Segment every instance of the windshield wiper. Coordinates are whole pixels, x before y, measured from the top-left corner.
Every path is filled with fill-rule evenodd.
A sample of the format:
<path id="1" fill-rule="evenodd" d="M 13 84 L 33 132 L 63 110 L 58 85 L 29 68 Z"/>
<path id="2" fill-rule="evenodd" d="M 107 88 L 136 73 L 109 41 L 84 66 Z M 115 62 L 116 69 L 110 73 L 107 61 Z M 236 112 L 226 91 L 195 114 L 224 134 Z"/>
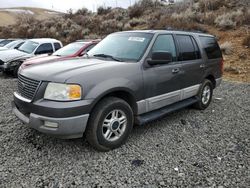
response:
<path id="1" fill-rule="evenodd" d="M 96 54 L 92 56 L 96 57 L 100 57 L 107 58 L 111 58 L 111 59 L 119 62 L 123 62 L 123 61 L 111 55 L 103 54 Z"/>

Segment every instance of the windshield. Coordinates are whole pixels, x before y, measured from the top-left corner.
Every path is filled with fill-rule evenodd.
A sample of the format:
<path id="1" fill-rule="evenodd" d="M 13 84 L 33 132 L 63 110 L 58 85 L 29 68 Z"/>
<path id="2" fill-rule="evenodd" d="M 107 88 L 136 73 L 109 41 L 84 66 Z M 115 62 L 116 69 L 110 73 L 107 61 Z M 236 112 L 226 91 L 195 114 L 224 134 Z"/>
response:
<path id="1" fill-rule="evenodd" d="M 4 40 L 0 42 L 0 47 L 1 47 L 5 46 L 15 40 Z"/>
<path id="2" fill-rule="evenodd" d="M 131 61 L 136 62 L 140 60 L 144 53 L 148 45 L 152 38 L 153 34 L 145 33 L 134 33 L 130 32 L 132 33 L 118 33 L 112 34 L 108 36 L 98 44 L 91 50 L 88 53 L 89 57 L 108 57 L 106 58 L 112 57 L 113 59 L 117 59 L 123 61 Z"/>
<path id="3" fill-rule="evenodd" d="M 4 46 L 8 48 L 13 48 L 14 47 L 21 42 L 19 41 L 14 41 L 12 42 L 11 42 Z"/>
<path id="4" fill-rule="evenodd" d="M 78 52 L 81 48 L 87 44 L 88 43 L 80 42 L 77 42 L 69 44 L 55 52 L 54 54 L 53 52 L 53 55 L 58 56 L 66 56 L 73 55 Z"/>
<path id="5" fill-rule="evenodd" d="M 22 51 L 27 53 L 30 54 L 34 51 L 39 44 L 35 42 L 30 41 L 26 41 L 23 45 L 18 48 L 19 51 Z"/>

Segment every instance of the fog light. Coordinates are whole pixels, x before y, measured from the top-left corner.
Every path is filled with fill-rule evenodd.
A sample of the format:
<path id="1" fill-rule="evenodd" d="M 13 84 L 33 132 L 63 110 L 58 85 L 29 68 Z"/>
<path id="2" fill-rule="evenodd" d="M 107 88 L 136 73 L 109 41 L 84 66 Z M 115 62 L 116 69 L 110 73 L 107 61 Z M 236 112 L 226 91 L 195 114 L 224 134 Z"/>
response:
<path id="1" fill-rule="evenodd" d="M 44 121 L 44 126 L 51 128 L 58 128 L 58 123 L 54 122 Z"/>

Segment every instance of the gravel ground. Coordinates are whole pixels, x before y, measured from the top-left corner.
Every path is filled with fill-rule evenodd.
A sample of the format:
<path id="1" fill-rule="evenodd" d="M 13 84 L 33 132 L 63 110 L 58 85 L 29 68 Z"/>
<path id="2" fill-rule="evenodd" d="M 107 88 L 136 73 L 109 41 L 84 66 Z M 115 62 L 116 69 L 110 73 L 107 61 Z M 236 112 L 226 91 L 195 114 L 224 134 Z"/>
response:
<path id="1" fill-rule="evenodd" d="M 222 86 L 215 91 L 213 100 L 209 108 L 204 111 L 199 111 L 189 108 L 173 113 L 167 117 L 144 126 L 136 126 L 126 144 L 120 148 L 106 153 L 100 153 L 91 148 L 87 142 L 81 139 L 73 140 L 62 140 L 46 136 L 35 131 L 22 124 L 11 112 L 11 106 L 12 94 L 16 86 L 16 79 L 0 76 L 0 172 L 0 187 L 119 187 L 236 187 L 250 187 L 250 84 L 223 82 Z"/>

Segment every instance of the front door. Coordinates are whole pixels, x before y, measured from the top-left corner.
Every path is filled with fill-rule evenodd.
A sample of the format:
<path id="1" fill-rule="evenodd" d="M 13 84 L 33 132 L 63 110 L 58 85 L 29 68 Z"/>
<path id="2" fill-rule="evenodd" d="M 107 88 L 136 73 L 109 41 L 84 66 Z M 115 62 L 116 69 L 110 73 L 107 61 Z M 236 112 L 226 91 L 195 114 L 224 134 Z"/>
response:
<path id="1" fill-rule="evenodd" d="M 153 46 L 150 53 L 149 58 L 153 52 L 160 51 L 166 51 L 171 53 L 173 57 L 173 61 L 169 63 L 165 64 L 150 66 L 149 65 L 144 69 L 143 73 L 145 96 L 147 111 L 151 111 L 165 106 L 173 103 L 179 101 L 181 96 L 180 85 L 181 63 L 177 62 L 177 56 L 175 44 L 172 34 L 162 34 L 157 37 Z"/>

